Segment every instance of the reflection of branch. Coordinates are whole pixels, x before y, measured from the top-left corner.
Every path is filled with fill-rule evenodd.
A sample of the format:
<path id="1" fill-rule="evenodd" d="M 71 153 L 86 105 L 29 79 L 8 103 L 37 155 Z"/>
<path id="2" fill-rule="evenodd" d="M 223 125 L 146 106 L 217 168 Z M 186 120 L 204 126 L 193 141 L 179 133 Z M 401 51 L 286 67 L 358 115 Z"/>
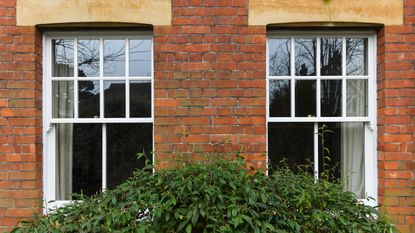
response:
<path id="1" fill-rule="evenodd" d="M 78 49 L 77 53 L 78 59 L 78 66 L 79 72 L 82 72 L 86 76 L 90 76 L 99 72 L 100 66 L 100 57 L 99 40 L 95 39 L 90 40 L 78 40 Z M 125 40 L 118 40 L 122 43 L 110 43 L 113 42 L 119 42 L 117 41 L 109 41 L 105 49 L 104 50 L 104 62 L 106 73 L 113 73 L 117 71 L 117 63 L 121 62 L 125 62 Z M 74 40 L 69 40 L 58 39 L 54 41 L 54 64 L 64 64 L 73 67 L 74 59 L 73 60 L 74 52 Z M 143 45 L 146 40 L 133 40 L 139 42 L 130 48 L 130 55 L 131 57 L 130 62 L 151 62 L 151 49 L 146 48 L 138 49 Z M 147 57 L 144 56 L 148 53 Z"/>
<path id="2" fill-rule="evenodd" d="M 315 57 L 316 45 L 317 42 L 316 39 L 296 39 L 296 54 L 295 63 L 296 71 L 296 75 L 299 75 L 302 64 L 304 64 L 306 68 L 310 67 L 312 69 L 307 69 L 308 71 L 306 75 L 314 75 L 315 73 L 315 66 L 316 61 Z"/>
<path id="3" fill-rule="evenodd" d="M 86 77 L 87 76 L 95 75 L 93 74 L 99 72 L 99 40 L 82 40 L 78 41 L 78 69 L 85 73 Z"/>
<path id="4" fill-rule="evenodd" d="M 283 40 L 274 40 L 277 44 L 277 46 L 271 55 L 270 60 L 270 74 L 273 75 L 289 75 L 290 65 L 290 50 L 289 46 L 290 46 L 289 40 L 285 39 Z"/>
<path id="5" fill-rule="evenodd" d="M 366 46 L 365 39 L 351 39 L 351 38 L 346 40 L 346 60 L 347 74 L 350 75 L 360 75 L 365 73 L 365 68 Z"/>

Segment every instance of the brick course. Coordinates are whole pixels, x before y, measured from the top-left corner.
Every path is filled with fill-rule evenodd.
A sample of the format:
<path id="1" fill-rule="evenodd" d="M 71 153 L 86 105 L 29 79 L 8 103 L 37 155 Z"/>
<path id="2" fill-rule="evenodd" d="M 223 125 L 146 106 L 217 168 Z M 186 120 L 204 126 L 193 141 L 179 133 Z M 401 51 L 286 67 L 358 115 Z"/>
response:
<path id="1" fill-rule="evenodd" d="M 413 22 L 415 1 L 404 0 L 404 25 L 398 26 L 386 26 L 378 32 L 378 78 L 378 158 L 379 198 L 380 208 L 397 226 L 403 232 L 415 232 L 414 218 L 415 214 L 415 156 L 414 152 L 415 134 L 415 73 L 414 58 L 415 46 Z"/>
<path id="2" fill-rule="evenodd" d="M 154 27 L 155 105 L 155 139 L 156 161 L 159 167 L 168 166 L 171 162 L 172 156 L 189 155 L 193 158 L 198 158 L 219 152 L 230 152 L 235 151 L 242 152 L 255 167 L 264 167 L 266 145 L 265 106 L 266 30 L 265 26 L 257 27 L 248 26 L 248 18 L 247 11 L 248 1 L 217 1 L 173 0 L 173 11 L 172 26 Z"/>
<path id="3" fill-rule="evenodd" d="M 23 218 L 31 217 L 33 213 L 41 211 L 42 201 L 42 75 L 41 70 L 42 53 L 41 34 L 33 27 L 16 27 L 15 12 L 16 0 L 2 0 L 0 4 L 0 121 L 0 231 L 8 230 Z"/>

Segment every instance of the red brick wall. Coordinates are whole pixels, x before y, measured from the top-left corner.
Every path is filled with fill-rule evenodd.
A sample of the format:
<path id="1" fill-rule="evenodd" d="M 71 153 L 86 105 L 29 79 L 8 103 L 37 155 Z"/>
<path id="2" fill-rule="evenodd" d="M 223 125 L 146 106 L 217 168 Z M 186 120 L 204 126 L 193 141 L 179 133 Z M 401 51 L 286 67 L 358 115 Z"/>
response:
<path id="1" fill-rule="evenodd" d="M 41 62 L 42 58 L 41 35 L 32 27 L 16 27 L 16 19 L 15 0 L 0 0 L 0 7 L 0 232 L 7 230 L 9 226 L 15 225 L 21 218 L 30 217 L 35 212 L 40 212 L 42 193 L 42 114 L 41 110 L 42 104 L 42 85 Z"/>
<path id="2" fill-rule="evenodd" d="M 266 39 L 266 27 L 248 27 L 248 0 L 173 0 L 173 11 L 172 26 L 154 27 L 155 104 L 155 142 L 156 160 L 161 167 L 171 164 L 170 157 L 181 155 L 192 155 L 192 159 L 199 159 L 204 156 L 210 156 L 216 153 L 237 151 L 245 154 L 254 167 L 265 167 L 266 137 L 265 115 Z"/>
<path id="3" fill-rule="evenodd" d="M 396 223 L 401 232 L 415 232 L 415 133 L 415 32 L 413 24 L 415 20 L 415 2 L 411 0 L 404 0 L 404 26 L 387 26 L 378 33 L 378 153 L 379 185 L 379 201 L 381 205 L 381 210 L 387 214 L 389 219 Z"/>

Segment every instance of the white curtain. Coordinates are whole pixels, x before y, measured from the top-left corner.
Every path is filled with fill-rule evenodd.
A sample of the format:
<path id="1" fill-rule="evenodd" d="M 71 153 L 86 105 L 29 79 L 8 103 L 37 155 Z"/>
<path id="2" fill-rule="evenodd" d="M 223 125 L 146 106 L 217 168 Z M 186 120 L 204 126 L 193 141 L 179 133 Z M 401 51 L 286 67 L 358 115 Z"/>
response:
<path id="1" fill-rule="evenodd" d="M 70 200 L 72 191 L 72 171 L 73 149 L 73 124 L 57 124 L 55 133 L 56 157 L 56 200 Z M 65 118 L 73 116 L 73 81 L 60 81 L 54 83 L 53 87 L 54 91 L 53 102 L 53 113 L 54 117 Z"/>
<path id="2" fill-rule="evenodd" d="M 365 134 L 364 123 L 342 123 L 342 154 L 341 158 L 342 174 L 345 184 L 345 190 L 353 192 L 359 197 L 364 197 L 365 193 L 365 166 L 364 162 L 365 140 Z M 367 95 L 366 80 L 349 80 L 347 84 L 347 116 L 365 116 L 367 109 L 366 102 Z"/>

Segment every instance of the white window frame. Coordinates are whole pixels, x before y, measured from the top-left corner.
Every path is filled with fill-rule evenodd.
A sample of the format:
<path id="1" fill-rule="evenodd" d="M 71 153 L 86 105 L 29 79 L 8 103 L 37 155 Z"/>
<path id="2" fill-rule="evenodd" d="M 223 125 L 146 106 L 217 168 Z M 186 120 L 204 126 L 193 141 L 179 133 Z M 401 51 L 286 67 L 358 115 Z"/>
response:
<path id="1" fill-rule="evenodd" d="M 106 174 L 107 167 L 106 160 L 106 123 L 152 123 L 153 127 L 153 131 L 152 150 L 154 151 L 154 59 L 154 45 L 151 32 L 135 31 L 76 31 L 54 32 L 52 31 L 43 33 L 43 81 L 42 85 L 43 91 L 42 95 L 43 97 L 42 109 L 43 117 L 43 189 L 44 213 L 72 202 L 69 200 L 56 200 L 56 163 L 55 140 L 55 134 L 56 124 L 61 123 L 98 123 L 102 124 L 102 182 L 103 191 L 105 190 L 107 181 Z M 78 85 L 74 85 L 74 118 L 52 118 L 52 81 L 56 80 L 65 81 L 84 81 L 99 80 L 100 84 L 100 118 L 78 118 Z M 100 73 L 99 77 L 78 77 L 77 66 L 77 40 L 82 39 L 98 39 L 100 40 Z M 52 77 L 52 39 L 74 39 L 74 77 Z M 129 39 L 145 39 L 151 41 L 151 75 L 147 77 L 129 77 Z M 126 41 L 125 46 L 125 76 L 119 77 L 104 77 L 103 54 L 103 40 L 108 39 L 122 39 Z M 112 81 L 120 80 L 125 81 L 125 90 L 126 100 L 125 98 L 126 116 L 123 118 L 104 118 L 104 112 L 103 89 L 105 80 Z M 146 117 L 136 118 L 130 117 L 130 88 L 129 81 L 150 81 L 151 85 L 151 117 Z M 154 154 L 152 154 L 152 160 L 154 164 Z"/>
<path id="2" fill-rule="evenodd" d="M 281 30 L 282 31 L 268 31 L 266 43 L 266 118 L 267 122 L 266 139 L 267 143 L 266 148 L 268 152 L 268 127 L 269 123 L 277 122 L 286 123 L 296 123 L 307 122 L 314 123 L 314 162 L 314 170 L 316 178 L 318 178 L 318 122 L 362 122 L 365 126 L 365 193 L 375 200 L 362 200 L 366 205 L 377 206 L 378 181 L 377 168 L 377 124 L 376 126 L 377 106 L 376 100 L 377 96 L 376 75 L 377 71 L 376 36 L 376 31 L 368 31 L 364 32 L 358 31 L 303 31 Z M 315 38 L 319 41 L 322 38 L 339 38 L 343 38 L 342 45 L 342 75 L 338 76 L 320 76 L 320 42 L 317 43 L 316 54 L 316 76 L 295 76 L 295 67 L 294 63 L 295 59 L 295 39 L 300 38 L 308 39 Z M 352 76 L 346 76 L 346 45 L 345 38 L 368 38 L 368 59 L 367 63 L 368 71 L 368 75 Z M 368 80 L 368 102 L 367 117 L 347 117 L 346 114 L 346 79 L 364 79 Z M 320 79 L 331 80 L 342 80 L 342 117 L 320 117 Z M 270 80 L 293 80 L 291 83 L 291 117 L 270 117 L 269 112 L 269 97 L 269 84 Z M 295 117 L 295 86 L 293 84 L 296 80 L 316 80 L 316 117 Z M 270 76 L 269 71 L 269 39 L 291 39 L 290 48 L 290 76 Z M 267 168 L 270 166 L 267 152 L 266 161 Z"/>

